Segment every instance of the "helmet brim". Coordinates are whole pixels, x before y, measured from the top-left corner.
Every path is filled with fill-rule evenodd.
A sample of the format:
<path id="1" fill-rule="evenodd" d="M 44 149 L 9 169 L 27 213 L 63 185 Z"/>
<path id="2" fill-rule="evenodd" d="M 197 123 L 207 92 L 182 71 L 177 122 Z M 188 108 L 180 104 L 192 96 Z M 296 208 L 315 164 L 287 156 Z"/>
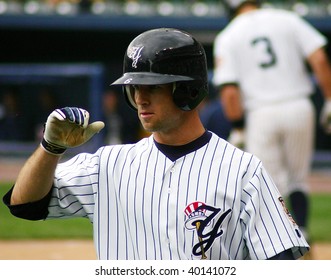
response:
<path id="1" fill-rule="evenodd" d="M 186 76 L 174 75 L 162 74 L 146 72 L 129 72 L 124 74 L 123 75 L 123 76 L 118 79 L 111 84 L 111 86 L 114 85 L 154 85 L 171 83 L 181 81 L 190 81 L 194 80 L 193 78 Z"/>

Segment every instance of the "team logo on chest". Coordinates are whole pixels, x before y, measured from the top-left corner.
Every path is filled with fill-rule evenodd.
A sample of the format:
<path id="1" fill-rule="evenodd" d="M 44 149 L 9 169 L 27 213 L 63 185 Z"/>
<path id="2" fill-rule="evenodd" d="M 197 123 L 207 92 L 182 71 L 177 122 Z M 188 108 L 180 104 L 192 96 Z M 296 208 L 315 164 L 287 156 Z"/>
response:
<path id="1" fill-rule="evenodd" d="M 205 204 L 206 203 L 196 201 L 190 204 L 186 207 L 184 211 L 187 217 L 185 224 L 185 228 L 188 230 L 197 230 L 198 242 L 192 247 L 192 254 L 195 256 L 201 256 L 201 259 L 207 259 L 206 252 L 209 250 L 216 238 L 219 238 L 223 233 L 221 226 L 224 220 L 232 210 L 230 209 L 222 213 L 220 208 L 216 208 Z M 212 229 L 207 232 L 206 227 L 212 225 Z"/>

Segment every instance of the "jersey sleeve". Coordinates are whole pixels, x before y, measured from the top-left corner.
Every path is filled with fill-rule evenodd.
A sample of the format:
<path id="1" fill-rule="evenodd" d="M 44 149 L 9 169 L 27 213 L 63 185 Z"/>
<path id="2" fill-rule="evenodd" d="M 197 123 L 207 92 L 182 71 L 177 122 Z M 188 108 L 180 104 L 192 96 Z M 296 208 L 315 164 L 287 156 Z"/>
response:
<path id="1" fill-rule="evenodd" d="M 88 217 L 92 222 L 95 202 L 96 188 L 98 186 L 99 178 L 98 172 L 99 166 L 99 158 L 98 154 L 92 154 L 82 153 L 65 162 L 58 165 L 56 170 L 50 202 L 48 208 L 49 213 L 47 217 L 49 219 L 53 218 L 78 217 Z"/>
<path id="2" fill-rule="evenodd" d="M 327 45 L 327 40 L 325 36 L 324 36 L 308 22 L 299 16 L 295 14 L 293 14 L 290 24 L 294 30 L 293 34 L 298 43 L 301 49 L 303 54 L 306 58 L 316 50 Z"/>
<path id="3" fill-rule="evenodd" d="M 295 222 L 288 211 L 282 198 L 277 188 L 274 184 L 271 178 L 261 163 L 257 167 L 249 182 L 243 189 L 242 202 L 244 206 L 241 217 L 244 225 L 244 237 L 251 259 L 269 259 L 276 255 L 289 249 L 291 250 L 295 259 L 299 258 L 305 254 L 310 247 L 307 243 Z"/>
<path id="4" fill-rule="evenodd" d="M 212 83 L 217 87 L 221 86 L 225 84 L 236 84 L 238 81 L 238 77 L 236 65 L 236 60 L 233 49 L 232 45 L 232 41 L 226 36 L 221 32 L 215 39 L 213 52 L 214 58 L 214 65 L 213 78 Z"/>

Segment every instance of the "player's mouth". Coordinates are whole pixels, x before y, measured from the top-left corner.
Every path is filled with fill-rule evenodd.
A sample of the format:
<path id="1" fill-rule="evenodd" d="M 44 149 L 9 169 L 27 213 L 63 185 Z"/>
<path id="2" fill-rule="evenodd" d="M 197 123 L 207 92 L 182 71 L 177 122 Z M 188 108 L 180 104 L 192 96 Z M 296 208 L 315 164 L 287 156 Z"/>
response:
<path id="1" fill-rule="evenodd" d="M 154 115 L 153 113 L 145 111 L 141 111 L 143 112 L 140 112 L 140 118 L 143 119 L 147 119 Z"/>

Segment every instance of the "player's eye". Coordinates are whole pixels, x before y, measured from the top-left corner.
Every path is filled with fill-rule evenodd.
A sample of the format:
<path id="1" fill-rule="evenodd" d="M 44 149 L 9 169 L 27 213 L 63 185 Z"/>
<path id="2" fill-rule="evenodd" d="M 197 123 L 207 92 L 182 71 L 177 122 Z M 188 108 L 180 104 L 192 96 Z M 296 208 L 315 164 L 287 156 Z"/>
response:
<path id="1" fill-rule="evenodd" d="M 162 87 L 161 85 L 151 85 L 150 87 L 149 85 L 149 90 L 152 91 L 158 90 L 163 88 Z"/>
<path id="2" fill-rule="evenodd" d="M 159 85 L 126 85 L 125 88 L 127 95 L 133 98 L 134 94 L 138 91 L 143 91 L 151 93 L 155 93 L 161 90 L 163 90 L 170 86 L 167 84 L 161 84 Z M 173 84 L 171 84 L 171 86 L 175 85 L 175 83 Z"/>
<path id="3" fill-rule="evenodd" d="M 162 91 L 160 90 L 164 91 L 170 89 L 172 90 L 175 85 L 175 83 L 170 83 L 172 84 L 165 84 L 153 85 L 149 86 L 149 89 L 151 92 Z"/>
<path id="4" fill-rule="evenodd" d="M 127 93 L 129 91 L 131 95 L 137 91 L 155 92 L 156 91 L 162 89 L 162 85 L 127 85 L 126 88 Z"/>

